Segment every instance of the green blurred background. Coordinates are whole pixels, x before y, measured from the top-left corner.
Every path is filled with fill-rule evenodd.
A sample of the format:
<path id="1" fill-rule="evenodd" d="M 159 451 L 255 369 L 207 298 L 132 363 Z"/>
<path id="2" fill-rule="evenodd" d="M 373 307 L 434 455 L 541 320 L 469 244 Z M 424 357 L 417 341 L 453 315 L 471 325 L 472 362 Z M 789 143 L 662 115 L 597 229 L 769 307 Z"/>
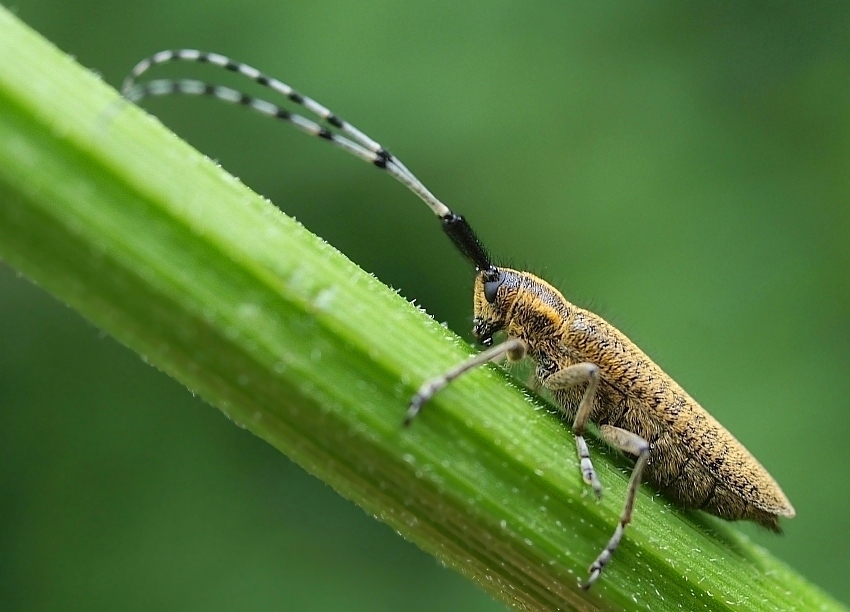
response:
<path id="1" fill-rule="evenodd" d="M 163 48 L 192 47 L 218 51 L 252 63 L 318 99 L 393 150 L 439 195 L 470 219 L 497 258 L 544 275 L 580 305 L 593 307 L 629 334 L 754 452 L 781 484 L 799 513 L 780 538 L 744 524 L 740 528 L 823 588 L 850 603 L 850 424 L 850 205 L 850 3 L 581 3 L 341 1 L 149 2 L 22 0 L 11 7 L 25 21 L 115 86 L 138 59 Z M 45 294 L 0 266 L 0 610 L 103 609 L 496 610 L 501 606 L 391 532 Z M 171 98 L 145 102 L 166 124 L 368 270 L 468 338 L 471 276 L 423 204 L 383 174 L 285 126 L 209 100 Z M 165 66 L 155 73 L 239 82 L 206 66 Z"/>

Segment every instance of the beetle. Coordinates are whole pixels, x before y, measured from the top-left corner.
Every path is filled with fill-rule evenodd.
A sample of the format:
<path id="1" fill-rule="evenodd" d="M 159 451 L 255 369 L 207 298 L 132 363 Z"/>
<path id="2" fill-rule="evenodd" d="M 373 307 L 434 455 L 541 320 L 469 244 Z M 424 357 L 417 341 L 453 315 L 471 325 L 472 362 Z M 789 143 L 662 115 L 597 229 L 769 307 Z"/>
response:
<path id="1" fill-rule="evenodd" d="M 322 138 L 387 172 L 421 198 L 438 218 L 453 244 L 475 269 L 473 335 L 486 349 L 448 372 L 423 383 L 410 402 L 403 424 L 410 425 L 430 398 L 459 376 L 500 357 L 514 362 L 529 357 L 535 364 L 534 375 L 539 384 L 550 392 L 561 412 L 571 420 L 582 477 L 599 498 L 603 490 L 593 467 L 585 437 L 588 423 L 595 423 L 604 442 L 636 458 L 619 520 L 610 540 L 590 566 L 583 588 L 592 586 L 614 554 L 633 513 L 637 492 L 643 477 L 681 507 L 703 510 L 727 520 L 749 520 L 780 533 L 779 517 L 793 518 L 795 510 L 777 483 L 745 447 L 623 333 L 596 314 L 572 304 L 553 286 L 531 273 L 495 265 L 468 222 L 438 199 L 388 150 L 319 103 L 253 67 L 216 53 L 184 49 L 161 51 L 139 62 L 124 81 L 121 93 L 134 103 L 150 96 L 183 94 L 209 96 L 244 106 L 289 123 L 306 133 Z M 136 80 L 153 66 L 174 61 L 187 61 L 212 64 L 247 77 L 316 115 L 323 125 L 267 101 L 224 86 L 188 79 L 158 79 L 137 85 Z M 493 345 L 496 334 L 505 336 L 500 343 Z"/>

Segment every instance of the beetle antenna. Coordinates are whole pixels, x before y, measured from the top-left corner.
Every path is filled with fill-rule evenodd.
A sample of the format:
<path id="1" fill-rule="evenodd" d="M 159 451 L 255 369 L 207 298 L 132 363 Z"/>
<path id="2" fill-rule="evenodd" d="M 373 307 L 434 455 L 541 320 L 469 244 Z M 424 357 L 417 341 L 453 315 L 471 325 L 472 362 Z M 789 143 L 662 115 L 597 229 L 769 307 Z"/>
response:
<path id="1" fill-rule="evenodd" d="M 122 93 L 129 101 L 138 102 L 146 97 L 182 94 L 213 97 L 223 101 L 247 107 L 266 115 L 287 122 L 304 132 L 328 141 L 351 154 L 384 170 L 418 196 L 438 217 L 444 230 L 455 246 L 479 271 L 494 269 L 489 256 L 467 221 L 444 204 L 396 157 L 364 133 L 313 99 L 299 93 L 285 83 L 268 76 L 251 66 L 218 54 L 189 49 L 161 51 L 139 62 L 123 82 Z M 245 76 L 262 86 L 272 90 L 316 116 L 330 127 L 325 127 L 306 117 L 289 111 L 275 104 L 232 88 L 196 80 L 180 79 L 158 79 L 139 84 L 135 81 L 152 67 L 175 61 L 186 61 L 211 64 Z"/>

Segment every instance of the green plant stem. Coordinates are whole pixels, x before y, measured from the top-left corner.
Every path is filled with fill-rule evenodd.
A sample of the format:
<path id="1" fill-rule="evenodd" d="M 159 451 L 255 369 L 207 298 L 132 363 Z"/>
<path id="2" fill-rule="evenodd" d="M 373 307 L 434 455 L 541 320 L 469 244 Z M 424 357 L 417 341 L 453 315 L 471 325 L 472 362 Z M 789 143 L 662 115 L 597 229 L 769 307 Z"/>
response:
<path id="1" fill-rule="evenodd" d="M 724 609 L 839 609 L 837 604 L 766 553 L 716 523 L 684 517 L 647 491 L 640 494 L 635 520 L 614 560 L 594 589 L 584 594 L 577 585 L 616 523 L 627 480 L 616 462 L 597 452 L 596 462 L 607 496 L 597 504 L 580 481 L 572 438 L 561 424 L 492 367 L 471 373 L 437 396 L 410 430 L 400 427 L 407 401 L 420 382 L 469 356 L 469 348 L 448 331 L 252 192 L 132 105 L 116 101 L 118 94 L 0 8 L 0 185 L 0 257 L 139 354 L 399 532 L 506 602 L 533 608 Z"/>

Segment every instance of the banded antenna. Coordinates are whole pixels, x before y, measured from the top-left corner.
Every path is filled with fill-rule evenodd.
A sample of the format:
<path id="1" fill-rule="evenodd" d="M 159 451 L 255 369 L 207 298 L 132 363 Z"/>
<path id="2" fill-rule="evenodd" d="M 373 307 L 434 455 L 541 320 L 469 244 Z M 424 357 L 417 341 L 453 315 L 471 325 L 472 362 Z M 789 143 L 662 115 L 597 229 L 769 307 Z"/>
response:
<path id="1" fill-rule="evenodd" d="M 480 271 L 493 271 L 494 267 L 488 255 L 466 220 L 452 211 L 426 188 L 422 182 L 397 158 L 373 139 L 314 100 L 299 93 L 283 82 L 268 76 L 251 66 L 218 54 L 189 49 L 161 51 L 139 62 L 123 82 L 122 95 L 132 102 L 138 102 L 147 97 L 182 94 L 213 97 L 226 102 L 247 107 L 266 115 L 287 122 L 306 133 L 326 140 L 351 154 L 384 170 L 418 196 L 438 217 L 445 232 L 459 251 Z M 137 85 L 136 80 L 154 66 L 175 61 L 185 61 L 211 64 L 245 76 L 262 86 L 272 90 L 316 116 L 330 127 L 325 127 L 310 119 L 287 110 L 268 101 L 228 87 L 196 80 L 180 79 L 158 79 Z"/>

